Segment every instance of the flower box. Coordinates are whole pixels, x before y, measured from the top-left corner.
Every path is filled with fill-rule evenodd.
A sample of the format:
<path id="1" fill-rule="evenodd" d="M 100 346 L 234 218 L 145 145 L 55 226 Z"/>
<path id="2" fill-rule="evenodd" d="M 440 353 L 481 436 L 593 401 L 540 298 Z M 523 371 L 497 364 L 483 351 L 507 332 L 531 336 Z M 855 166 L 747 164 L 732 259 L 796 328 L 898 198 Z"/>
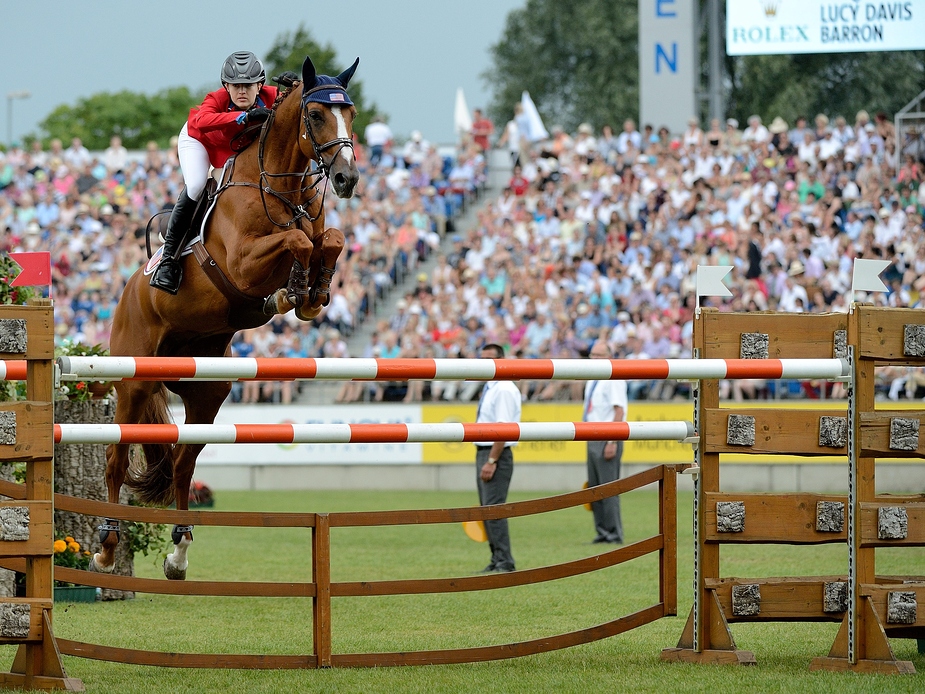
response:
<path id="1" fill-rule="evenodd" d="M 54 602 L 84 603 L 92 603 L 97 601 L 97 588 L 92 586 L 54 586 Z"/>

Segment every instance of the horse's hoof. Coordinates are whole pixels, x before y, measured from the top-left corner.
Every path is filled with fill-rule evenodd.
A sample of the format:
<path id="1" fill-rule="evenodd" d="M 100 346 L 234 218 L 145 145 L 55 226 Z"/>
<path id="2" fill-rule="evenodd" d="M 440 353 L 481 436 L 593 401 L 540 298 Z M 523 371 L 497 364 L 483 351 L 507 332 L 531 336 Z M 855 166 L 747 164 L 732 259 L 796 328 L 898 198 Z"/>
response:
<path id="1" fill-rule="evenodd" d="M 165 557 L 163 566 L 165 577 L 170 580 L 185 580 L 186 576 L 186 568 L 180 569 L 169 562 Z"/>
<path id="2" fill-rule="evenodd" d="M 98 562 L 99 553 L 95 553 L 91 558 L 88 565 L 88 571 L 102 573 L 112 573 L 114 567 L 114 563 L 112 566 L 106 567 L 102 565 Z"/>
<path id="3" fill-rule="evenodd" d="M 304 321 L 311 321 L 321 313 L 322 307 L 304 309 L 301 307 L 295 309 L 295 314 L 298 319 Z"/>

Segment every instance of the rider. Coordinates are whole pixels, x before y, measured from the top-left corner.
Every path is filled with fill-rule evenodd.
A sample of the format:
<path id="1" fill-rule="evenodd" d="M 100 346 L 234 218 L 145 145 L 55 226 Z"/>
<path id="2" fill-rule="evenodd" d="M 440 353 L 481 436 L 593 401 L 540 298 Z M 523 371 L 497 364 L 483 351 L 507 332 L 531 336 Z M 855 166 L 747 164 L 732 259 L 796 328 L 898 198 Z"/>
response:
<path id="1" fill-rule="evenodd" d="M 177 294 L 182 278 L 182 268 L 179 260 L 183 244 L 197 204 L 205 188 L 211 166 L 221 168 L 232 155 L 232 139 L 247 127 L 267 120 L 278 93 L 277 87 L 265 85 L 266 77 L 263 66 L 252 52 L 234 52 L 225 60 L 221 74 L 222 89 L 208 93 L 199 107 L 191 109 L 189 118 L 179 134 L 178 155 L 185 186 L 173 209 L 164 236 L 164 242 L 161 260 L 150 281 L 152 286 L 172 294 Z M 275 79 L 278 83 L 290 85 L 298 77 L 295 73 L 287 72 Z"/>

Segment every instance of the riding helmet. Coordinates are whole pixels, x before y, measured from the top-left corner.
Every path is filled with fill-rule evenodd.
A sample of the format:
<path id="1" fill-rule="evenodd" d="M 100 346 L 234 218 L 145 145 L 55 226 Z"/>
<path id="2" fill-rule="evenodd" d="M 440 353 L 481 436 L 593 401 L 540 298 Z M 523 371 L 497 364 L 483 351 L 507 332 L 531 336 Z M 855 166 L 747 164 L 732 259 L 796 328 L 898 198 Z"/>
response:
<path id="1" fill-rule="evenodd" d="M 250 84 L 265 81 L 266 77 L 263 66 L 253 53 L 245 51 L 232 53 L 224 62 L 221 79 L 224 84 Z"/>

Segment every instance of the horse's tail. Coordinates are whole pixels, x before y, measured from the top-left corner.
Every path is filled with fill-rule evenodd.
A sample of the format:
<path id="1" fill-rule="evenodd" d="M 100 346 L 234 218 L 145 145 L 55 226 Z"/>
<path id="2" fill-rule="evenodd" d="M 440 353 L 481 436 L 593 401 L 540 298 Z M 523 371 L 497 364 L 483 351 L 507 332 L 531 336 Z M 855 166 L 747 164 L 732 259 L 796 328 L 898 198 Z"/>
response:
<path id="1" fill-rule="evenodd" d="M 172 445 L 163 443 L 142 445 L 146 466 L 140 470 L 129 470 L 125 484 L 134 491 L 139 501 L 143 504 L 159 506 L 169 506 L 175 499 L 174 482 L 174 453 Z M 166 389 L 162 384 L 148 399 L 140 423 L 149 424 L 161 424 L 170 423 L 168 414 Z"/>

